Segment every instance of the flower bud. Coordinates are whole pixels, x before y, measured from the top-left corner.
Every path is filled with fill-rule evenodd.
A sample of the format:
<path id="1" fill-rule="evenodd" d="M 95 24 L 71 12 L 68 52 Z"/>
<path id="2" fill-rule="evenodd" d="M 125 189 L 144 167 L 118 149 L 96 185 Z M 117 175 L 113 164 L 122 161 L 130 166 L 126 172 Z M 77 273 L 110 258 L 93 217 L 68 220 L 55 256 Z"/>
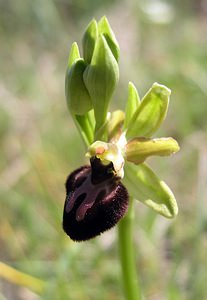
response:
<path id="1" fill-rule="evenodd" d="M 107 115 L 108 108 L 111 97 L 113 93 L 119 77 L 119 71 L 117 62 L 110 48 L 107 43 L 105 38 L 102 34 L 97 40 L 90 66 L 89 64 L 84 72 L 84 82 L 87 89 L 91 97 L 94 110 L 96 122 L 96 128 L 97 130 L 105 123 Z"/>
<path id="2" fill-rule="evenodd" d="M 73 114 L 78 115 L 83 115 L 87 112 L 92 109 L 92 104 L 91 99 L 83 81 L 83 74 L 86 68 L 86 65 L 83 59 L 77 59 L 73 64 L 71 68 L 67 70 L 66 76 L 65 87 L 66 98 L 69 109 Z"/>
<path id="3" fill-rule="evenodd" d="M 97 23 L 95 19 L 93 19 L 89 24 L 83 36 L 82 42 L 83 50 L 83 55 L 84 59 L 87 64 L 90 64 L 92 57 L 96 41 L 98 37 L 98 28 Z"/>
<path id="4" fill-rule="evenodd" d="M 72 240 L 77 241 L 82 241 L 90 239 L 113 227 L 124 215 L 128 207 L 129 198 L 126 188 L 120 183 L 118 178 L 114 175 L 113 164 L 103 165 L 100 159 L 93 157 L 91 160 L 91 166 L 84 166 L 71 173 L 67 179 L 66 184 L 66 197 L 63 215 L 63 228 L 67 235 L 69 235 Z"/>
<path id="5" fill-rule="evenodd" d="M 148 157 L 153 155 L 162 156 L 167 156 L 179 151 L 179 146 L 177 142 L 177 141 L 172 138 L 159 138 L 155 139 L 143 138 L 134 138 L 127 143 L 125 147 L 125 159 L 136 164 L 139 164 L 145 161 Z"/>
<path id="6" fill-rule="evenodd" d="M 136 136 L 140 136 L 149 137 L 159 128 L 165 117 L 168 109 L 169 98 L 171 91 L 166 87 L 157 83 L 154 83 L 151 89 L 147 93 L 144 97 L 133 116 L 129 124 L 128 129 L 126 135 L 127 139 L 132 138 Z"/>
<path id="7" fill-rule="evenodd" d="M 111 50 L 117 62 L 118 62 L 120 50 L 119 45 L 116 39 L 115 35 L 112 30 L 108 21 L 106 17 L 105 16 L 101 18 L 101 19 L 98 23 L 98 29 L 99 35 L 103 35 L 105 38 L 107 42 L 107 43 Z"/>

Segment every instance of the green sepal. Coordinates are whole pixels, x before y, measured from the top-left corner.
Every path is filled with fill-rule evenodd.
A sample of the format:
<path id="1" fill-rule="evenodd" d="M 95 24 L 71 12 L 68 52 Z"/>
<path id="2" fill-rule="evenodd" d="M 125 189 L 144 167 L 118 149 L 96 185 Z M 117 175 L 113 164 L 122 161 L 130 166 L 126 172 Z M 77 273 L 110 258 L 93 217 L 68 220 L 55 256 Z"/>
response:
<path id="1" fill-rule="evenodd" d="M 86 86 L 92 100 L 95 115 L 96 123 L 96 131 L 105 123 L 107 117 L 107 113 L 110 100 L 113 93 L 119 77 L 119 70 L 117 62 L 112 53 L 106 41 L 105 37 L 102 34 L 98 39 L 96 43 L 92 59 L 91 64 L 87 66 L 83 76 L 85 85 Z"/>
<path id="2" fill-rule="evenodd" d="M 93 19 L 89 24 L 83 36 L 82 43 L 83 51 L 83 55 L 84 59 L 87 64 L 90 64 L 95 46 L 96 41 L 98 37 L 98 28 L 97 23 L 95 19 Z"/>
<path id="3" fill-rule="evenodd" d="M 137 166 L 130 163 L 125 163 L 125 175 L 123 181 L 128 190 L 130 195 L 142 202 L 153 209 L 153 210 L 167 218 L 172 218 L 176 216 L 178 212 L 178 208 L 177 205 L 176 200 L 172 192 L 165 182 L 159 179 L 151 169 L 144 163 Z"/>
<path id="4" fill-rule="evenodd" d="M 108 113 L 106 121 L 96 132 L 95 136 L 95 140 L 109 141 L 113 141 L 114 143 L 118 141 L 122 132 L 121 131 L 122 125 L 123 127 L 124 119 L 125 115 L 123 111 L 119 110 L 117 110 L 111 113 Z"/>
<path id="5" fill-rule="evenodd" d="M 97 128 L 97 125 L 95 128 L 95 140 L 100 140 L 106 142 L 108 141 L 108 130 L 107 132 L 109 119 L 109 114 L 108 112 L 107 117 L 104 123 L 102 123 L 102 125 Z"/>
<path id="6" fill-rule="evenodd" d="M 143 162 L 150 156 L 167 156 L 175 153 L 179 150 L 179 146 L 177 142 L 177 141 L 170 137 L 168 138 L 157 138 L 153 139 L 141 137 L 138 137 L 133 139 L 129 140 L 125 147 L 125 159 L 136 164 L 139 164 Z"/>
<path id="7" fill-rule="evenodd" d="M 133 116 L 128 126 L 128 131 L 127 129 L 126 135 L 127 139 L 132 138 L 136 136 L 140 136 L 149 137 L 158 129 L 165 118 L 167 111 L 169 102 L 169 98 L 171 91 L 166 87 L 157 83 L 154 83 L 150 90 L 147 92 Z"/>
<path id="8" fill-rule="evenodd" d="M 104 36 L 116 60 L 118 61 L 120 52 L 120 50 L 118 42 L 116 39 L 115 35 L 113 32 L 107 19 L 106 16 L 103 16 L 98 23 L 98 30 L 99 34 Z"/>
<path id="9" fill-rule="evenodd" d="M 128 97 L 126 106 L 125 111 L 125 115 L 124 128 L 126 129 L 128 126 L 135 112 L 140 104 L 140 100 L 139 95 L 136 88 L 132 82 L 129 82 L 128 87 Z"/>
<path id="10" fill-rule="evenodd" d="M 68 59 L 68 68 L 72 68 L 71 67 L 76 60 L 80 59 L 80 55 L 78 46 L 76 42 L 74 42 L 71 47 L 70 53 Z"/>
<path id="11" fill-rule="evenodd" d="M 92 102 L 83 80 L 83 74 L 86 68 L 86 65 L 83 59 L 78 59 L 73 64 L 71 68 L 67 70 L 66 74 L 65 87 L 66 100 L 67 100 L 68 107 L 71 113 L 77 115 L 83 115 L 87 112 L 92 109 Z"/>

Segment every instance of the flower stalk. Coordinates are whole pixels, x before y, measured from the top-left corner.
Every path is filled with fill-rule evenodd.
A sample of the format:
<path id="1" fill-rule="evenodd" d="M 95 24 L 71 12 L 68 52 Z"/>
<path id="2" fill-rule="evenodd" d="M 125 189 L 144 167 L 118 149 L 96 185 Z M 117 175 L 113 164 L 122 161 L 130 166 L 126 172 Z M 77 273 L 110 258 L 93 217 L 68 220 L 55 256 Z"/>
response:
<path id="1" fill-rule="evenodd" d="M 134 216 L 135 218 L 134 209 L 134 199 L 130 196 L 130 202 L 127 214 L 120 222 L 118 226 L 119 250 L 120 260 L 122 272 L 122 281 L 125 297 L 126 300 L 141 300 L 142 298 L 141 289 L 139 279 L 137 275 L 137 267 L 134 248 L 133 238 Z"/>

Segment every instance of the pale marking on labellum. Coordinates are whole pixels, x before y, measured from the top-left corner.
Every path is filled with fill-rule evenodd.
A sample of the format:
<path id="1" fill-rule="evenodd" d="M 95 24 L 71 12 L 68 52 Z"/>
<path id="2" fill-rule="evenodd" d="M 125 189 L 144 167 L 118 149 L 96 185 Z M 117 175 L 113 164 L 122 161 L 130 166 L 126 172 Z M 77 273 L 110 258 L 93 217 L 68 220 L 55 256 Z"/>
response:
<path id="1" fill-rule="evenodd" d="M 66 205 L 66 212 L 68 213 L 73 209 L 75 202 L 76 199 L 83 194 L 86 193 L 86 196 L 84 200 L 77 209 L 76 214 L 76 219 L 77 221 L 81 221 L 83 220 L 88 209 L 89 209 L 93 206 L 98 195 L 100 191 L 101 190 L 105 190 L 107 195 L 108 194 L 110 193 L 111 181 L 112 180 L 107 180 L 98 184 L 93 184 L 91 181 L 91 173 L 82 184 L 81 186 L 76 189 L 76 190 L 71 192 L 67 197 L 68 202 Z"/>

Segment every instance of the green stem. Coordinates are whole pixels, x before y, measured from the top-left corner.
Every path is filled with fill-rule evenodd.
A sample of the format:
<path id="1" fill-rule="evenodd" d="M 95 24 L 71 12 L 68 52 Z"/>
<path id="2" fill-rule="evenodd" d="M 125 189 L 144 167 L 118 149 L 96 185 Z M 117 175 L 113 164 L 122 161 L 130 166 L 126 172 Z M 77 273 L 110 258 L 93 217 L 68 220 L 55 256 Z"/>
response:
<path id="1" fill-rule="evenodd" d="M 93 141 L 93 129 L 90 122 L 89 118 L 89 114 L 87 112 L 84 116 L 80 115 L 75 115 L 74 118 L 75 123 L 83 139 L 86 146 L 87 148 Z"/>
<path id="2" fill-rule="evenodd" d="M 134 213 L 133 200 L 134 199 L 130 198 L 130 205 L 127 214 L 120 222 L 118 227 L 119 237 L 119 246 L 121 266 L 122 270 L 122 274 L 123 286 L 126 300 L 141 300 L 142 298 L 139 282 L 137 276 L 135 256 L 133 244 L 133 227 Z"/>
<path id="3" fill-rule="evenodd" d="M 21 272 L 6 264 L 2 262 L 0 262 L 0 277 L 1 277 L 11 282 L 12 283 L 19 285 L 24 286 L 37 293 L 42 294 L 46 286 L 46 283 L 43 281 L 39 279 L 25 273 Z"/>

